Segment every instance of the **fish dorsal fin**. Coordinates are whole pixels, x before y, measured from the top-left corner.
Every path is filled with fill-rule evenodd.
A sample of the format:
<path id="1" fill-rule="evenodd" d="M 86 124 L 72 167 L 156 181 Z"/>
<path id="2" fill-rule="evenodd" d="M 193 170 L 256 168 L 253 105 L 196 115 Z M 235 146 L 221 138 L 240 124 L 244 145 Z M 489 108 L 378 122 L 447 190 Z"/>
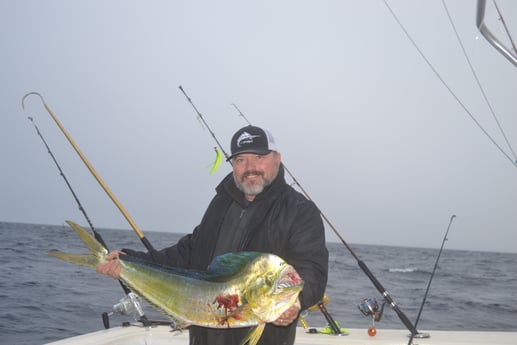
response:
<path id="1" fill-rule="evenodd" d="M 241 272 L 243 268 L 260 256 L 264 253 L 254 252 L 236 252 L 234 253 L 226 253 L 218 256 L 213 260 L 208 269 L 206 273 L 207 277 L 207 280 L 224 280 Z"/>
<path id="2" fill-rule="evenodd" d="M 174 267 L 160 265 L 145 261 L 141 259 L 127 255 L 121 256 L 121 260 L 134 263 L 132 264 L 142 264 L 160 271 L 183 276 L 195 279 L 215 282 L 219 282 L 227 280 L 242 271 L 243 268 L 260 256 L 265 254 L 257 252 L 237 252 L 223 254 L 214 258 L 207 271 L 206 272 Z"/>
<path id="3" fill-rule="evenodd" d="M 171 274 L 178 275 L 201 280 L 206 280 L 206 276 L 205 272 L 176 267 L 167 266 L 159 264 L 144 260 L 144 259 L 128 255 L 120 256 L 120 260 L 130 263 L 137 266 L 144 266 L 151 269 L 163 272 L 167 274 Z"/>

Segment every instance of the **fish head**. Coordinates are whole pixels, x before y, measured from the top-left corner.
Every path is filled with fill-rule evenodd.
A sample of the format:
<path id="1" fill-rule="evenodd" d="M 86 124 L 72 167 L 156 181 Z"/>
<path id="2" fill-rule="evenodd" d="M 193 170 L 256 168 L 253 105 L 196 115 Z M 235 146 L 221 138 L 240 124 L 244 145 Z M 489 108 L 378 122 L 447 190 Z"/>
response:
<path id="1" fill-rule="evenodd" d="M 250 283 L 247 288 L 246 297 L 247 302 L 255 315 L 264 322 L 271 322 L 275 320 L 284 312 L 296 303 L 299 294 L 303 288 L 303 280 L 292 266 L 287 263 L 281 258 L 272 254 L 265 254 L 257 258 L 252 268 Z"/>

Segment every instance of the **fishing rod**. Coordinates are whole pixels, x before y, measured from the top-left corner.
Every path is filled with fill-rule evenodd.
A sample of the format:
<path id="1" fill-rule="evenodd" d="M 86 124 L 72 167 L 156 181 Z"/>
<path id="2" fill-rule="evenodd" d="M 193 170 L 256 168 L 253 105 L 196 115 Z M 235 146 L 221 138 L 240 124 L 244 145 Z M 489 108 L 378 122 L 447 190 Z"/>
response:
<path id="1" fill-rule="evenodd" d="M 364 262 L 360 259 L 346 242 L 331 222 L 315 203 L 314 203 L 318 209 L 322 217 L 331 228 L 345 246 L 356 260 L 359 266 L 372 282 L 384 298 L 392 307 L 395 311 L 400 319 L 412 334 L 417 334 L 418 332 L 415 327 L 394 301 L 387 291 L 372 273 Z M 287 165 L 283 164 L 284 169 L 285 169 L 294 182 L 308 199 L 314 202 L 307 192 L 305 190 L 286 166 Z M 201 115 L 181 86 L 180 85 L 180 90 L 184 93 L 188 100 L 196 111 L 199 117 Z M 241 116 L 245 119 L 247 123 L 251 125 L 250 121 L 248 120 L 235 104 L 232 104 L 239 112 Z M 337 334 L 341 333 L 338 327 L 333 323 L 329 324 Z M 217 139 L 216 142 L 221 150 L 227 158 L 229 157 Z M 209 129 L 211 134 L 215 139 L 215 134 Z M 324 308 L 320 308 L 326 317 Z M 206 121 L 204 122 L 207 127 Z M 325 306 L 321 303 L 322 307 Z"/>
<path id="2" fill-rule="evenodd" d="M 415 323 L 415 328 L 418 324 L 428 295 L 430 289 L 431 283 L 435 274 L 441 254 L 443 250 L 445 243 L 448 239 L 447 237 L 451 226 L 452 222 L 456 216 L 457 215 L 452 215 L 450 218 L 446 232 L 442 242 L 442 244 L 437 256 L 435 264 L 428 283 L 418 314 Z M 409 345 L 411 344 L 415 334 L 411 334 L 408 344 Z"/>
<path id="3" fill-rule="evenodd" d="M 180 89 L 196 112 L 198 116 L 198 118 L 204 125 L 208 130 L 214 140 L 225 156 L 225 157 L 228 161 L 229 157 L 228 154 L 225 152 L 217 138 L 214 133 L 208 125 L 205 120 L 203 116 L 196 107 L 189 96 L 188 96 L 180 84 L 179 89 Z"/>
<path id="4" fill-rule="evenodd" d="M 71 136 L 57 118 L 45 101 L 41 94 L 37 92 L 29 92 L 22 99 L 22 108 L 25 109 L 24 103 L 26 98 L 31 95 L 35 95 L 39 97 L 47 111 L 57 125 L 60 129 L 93 176 L 115 204 L 128 222 L 143 244 L 149 252 L 152 258 L 154 257 L 155 250 L 145 236 L 138 226 L 120 202 L 102 179 L 74 141 Z"/>
<path id="5" fill-rule="evenodd" d="M 336 228 L 325 214 L 319 208 L 307 192 L 301 185 L 284 163 L 284 168 L 297 186 L 303 193 L 306 197 L 314 203 L 320 212 L 321 216 L 341 241 L 342 243 L 349 251 L 356 260 L 359 266 L 368 277 L 387 302 L 390 304 L 400 319 L 412 334 L 413 335 L 419 334 L 416 328 L 407 317 L 400 309 L 386 290 L 369 269 L 365 262 L 361 260 L 347 243 Z M 248 120 L 235 104 L 231 104 L 238 110 L 240 117 L 241 115 L 250 126 L 251 124 L 249 120 Z"/>
<path id="6" fill-rule="evenodd" d="M 27 119 L 31 122 L 35 129 L 38 136 L 39 136 L 56 166 L 61 176 L 64 180 L 74 199 L 77 204 L 80 211 L 82 213 L 94 235 L 95 239 L 102 244 L 104 248 L 108 249 L 106 244 L 101 235 L 97 232 L 92 223 L 85 210 L 72 187 L 60 166 L 58 162 L 43 136 L 35 122 L 33 118 L 29 116 Z"/>
<path id="7" fill-rule="evenodd" d="M 218 140 L 214 133 L 208 125 L 204 119 L 202 115 L 194 104 L 180 84 L 179 88 L 185 96 L 189 103 L 191 104 L 197 115 L 204 125 L 208 130 L 218 146 L 220 150 L 224 155 L 227 162 L 231 163 L 230 157 L 226 152 Z M 338 335 L 342 334 L 340 327 L 339 327 L 325 307 L 325 301 L 320 301 L 317 305 L 317 307 L 322 313 L 328 322 L 329 326 L 331 327 L 334 332 L 334 334 Z M 235 104 L 232 104 L 246 120 L 251 126 L 251 124 L 237 107 Z M 284 169 L 288 170 L 287 169 L 284 164 Z M 302 316 L 301 320 L 305 321 Z"/>
<path id="8" fill-rule="evenodd" d="M 108 247 L 105 242 L 100 233 L 96 230 L 91 221 L 74 190 L 49 146 L 35 122 L 33 118 L 29 116 L 28 118 L 31 122 L 35 129 L 37 134 L 41 139 L 58 170 L 75 200 L 79 209 L 83 215 L 93 233 L 95 238 L 105 249 L 109 251 Z M 137 310 L 140 318 L 145 327 L 151 324 L 142 310 L 140 302 L 127 286 L 123 284 L 121 280 L 118 280 L 124 292 L 127 296 L 125 299 L 121 300 L 119 304 L 115 305 L 113 309 L 122 314 L 129 314 L 132 310 Z M 108 313 L 103 313 L 102 316 L 104 325 L 106 329 L 109 328 L 109 317 Z M 123 308 L 119 306 L 125 306 Z"/>

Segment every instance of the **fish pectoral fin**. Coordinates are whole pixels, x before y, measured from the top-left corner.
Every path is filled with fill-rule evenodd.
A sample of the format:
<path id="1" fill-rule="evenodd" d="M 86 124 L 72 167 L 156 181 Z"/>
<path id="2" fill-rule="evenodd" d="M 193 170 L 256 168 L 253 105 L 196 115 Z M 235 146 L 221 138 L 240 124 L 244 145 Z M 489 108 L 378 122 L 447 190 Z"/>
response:
<path id="1" fill-rule="evenodd" d="M 244 345 L 244 344 L 248 343 L 248 345 L 256 345 L 258 342 L 264 330 L 266 324 L 262 323 L 253 328 L 243 340 L 240 345 Z"/>

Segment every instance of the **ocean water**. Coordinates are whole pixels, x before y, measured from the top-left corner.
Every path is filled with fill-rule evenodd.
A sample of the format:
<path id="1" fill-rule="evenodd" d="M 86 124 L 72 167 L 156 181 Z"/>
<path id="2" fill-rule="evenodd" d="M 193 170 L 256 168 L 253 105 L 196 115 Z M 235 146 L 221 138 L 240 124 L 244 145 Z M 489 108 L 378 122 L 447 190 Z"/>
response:
<path id="1" fill-rule="evenodd" d="M 0 222 L 0 331 L 2 344 L 40 344 L 104 328 L 100 314 L 107 312 L 125 295 L 118 282 L 107 277 L 98 275 L 91 269 L 62 262 L 46 254 L 50 248 L 72 253 L 85 253 L 85 248 L 73 230 L 64 225 L 56 226 Z M 450 250 L 445 249 L 442 254 L 417 328 L 422 331 L 431 329 L 452 330 L 517 331 L 517 254 Z M 350 244 L 354 251 L 367 266 L 410 320 L 415 322 L 439 249 L 409 248 Z M 380 305 L 382 297 L 342 243 L 329 243 L 330 259 L 329 279 L 327 294 L 330 300 L 327 308 L 332 317 L 344 327 L 367 329 L 372 326 L 372 319 L 362 314 L 357 307 L 364 298 L 375 298 Z M 131 230 L 98 230 L 110 248 L 128 247 L 143 250 L 143 246 Z M 382 319 L 374 324 L 379 331 L 385 328 L 406 329 L 393 309 L 386 305 Z M 144 231 L 149 241 L 158 249 L 174 243 L 181 235 L 175 234 Z M 321 327 L 327 323 L 320 311 L 311 311 L 307 317 L 310 327 Z M 153 321 L 167 319 L 144 304 L 144 312 Z M 111 318 L 111 325 L 119 325 L 125 321 L 135 321 L 129 316 L 116 315 Z"/>

